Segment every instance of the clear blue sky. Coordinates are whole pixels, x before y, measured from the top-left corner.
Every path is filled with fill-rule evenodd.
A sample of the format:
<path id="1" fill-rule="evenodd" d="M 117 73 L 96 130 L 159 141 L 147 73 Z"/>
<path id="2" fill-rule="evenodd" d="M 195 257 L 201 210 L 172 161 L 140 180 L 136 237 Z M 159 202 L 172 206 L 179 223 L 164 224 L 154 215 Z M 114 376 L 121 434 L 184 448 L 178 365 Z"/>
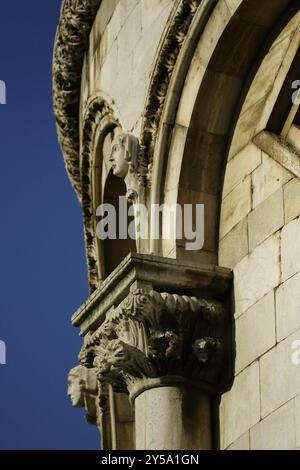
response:
<path id="1" fill-rule="evenodd" d="M 57 141 L 52 107 L 51 84 L 51 67 L 54 36 L 62 0 L 16 0 L 15 2 L 1 1 L 0 54 L 0 79 L 7 83 L 7 104 L 0 106 L 1 212 L 0 251 L 1 255 L 0 314 L 0 339 L 7 343 L 7 365 L 0 365 L 0 449 L 96 449 L 100 443 L 97 429 L 85 423 L 83 410 L 73 409 L 66 394 L 67 371 L 76 364 L 81 342 L 77 330 L 71 326 L 70 317 L 87 297 L 88 293 L 81 211 L 74 192 L 67 178 L 62 157 Z"/>

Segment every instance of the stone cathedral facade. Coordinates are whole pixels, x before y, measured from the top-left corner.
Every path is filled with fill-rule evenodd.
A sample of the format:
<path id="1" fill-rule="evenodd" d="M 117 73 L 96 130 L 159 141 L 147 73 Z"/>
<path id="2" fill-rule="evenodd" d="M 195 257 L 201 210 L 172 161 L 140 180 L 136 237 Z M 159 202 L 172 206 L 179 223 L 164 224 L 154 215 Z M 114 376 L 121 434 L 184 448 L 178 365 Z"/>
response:
<path id="1" fill-rule="evenodd" d="M 90 290 L 90 298 L 71 316 L 83 339 L 78 363 L 69 373 L 69 392 L 74 406 L 86 407 L 87 420 L 99 427 L 103 449 L 300 449 L 300 108 L 300 2 L 295 0 L 63 0 L 55 41 L 53 71 L 53 95 L 58 134 L 69 177 L 82 207 Z M 187 250 L 184 239 L 150 236 L 157 229 L 150 208 L 154 205 L 204 205 L 204 245 L 199 250 Z M 124 237 L 101 239 L 97 234 L 99 219 L 97 207 L 112 203 L 120 213 L 130 206 L 133 222 L 147 228 L 148 237 L 132 239 Z M 161 233 L 168 228 L 168 220 L 163 213 Z M 121 196 L 126 201 L 123 210 L 117 207 Z M 149 210 L 141 215 L 138 208 L 141 204 Z"/>

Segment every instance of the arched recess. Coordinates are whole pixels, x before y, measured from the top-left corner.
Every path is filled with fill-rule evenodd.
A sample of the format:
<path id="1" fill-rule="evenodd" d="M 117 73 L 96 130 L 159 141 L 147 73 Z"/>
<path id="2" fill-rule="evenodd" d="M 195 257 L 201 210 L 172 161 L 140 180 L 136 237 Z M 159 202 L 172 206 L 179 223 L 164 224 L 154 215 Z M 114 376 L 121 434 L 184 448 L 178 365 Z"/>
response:
<path id="1" fill-rule="evenodd" d="M 173 71 L 169 78 L 168 89 L 154 147 L 152 177 L 151 202 L 172 204 L 203 203 L 206 209 L 205 222 L 205 242 L 204 249 L 198 252 L 187 252 L 179 242 L 171 246 L 169 242 L 153 243 L 150 251 L 155 253 L 195 262 L 218 264 L 218 243 L 220 212 L 220 204 L 224 174 L 227 158 L 244 146 L 249 140 L 266 127 L 284 79 L 284 72 L 275 84 L 267 79 L 270 74 L 268 63 L 272 57 L 269 53 L 273 47 L 275 61 L 278 71 L 285 55 L 284 43 L 287 47 L 292 36 L 286 37 L 287 31 L 278 40 L 278 46 L 274 45 L 275 39 L 298 11 L 298 2 L 291 0 L 267 0 L 263 2 L 245 0 L 209 2 L 204 0 L 200 3 L 181 49 Z M 237 139 L 233 138 L 238 116 L 246 111 L 243 107 L 249 88 L 260 67 L 264 63 L 264 71 L 257 75 L 257 86 L 251 105 L 247 102 L 248 114 L 254 116 L 253 121 L 256 125 L 240 132 Z M 286 59 L 287 65 L 292 52 L 288 52 Z"/>
<path id="2" fill-rule="evenodd" d="M 96 232 L 96 228 L 99 221 L 96 216 L 98 205 L 105 203 L 115 203 L 119 196 L 125 195 L 123 181 L 116 178 L 111 174 L 111 166 L 109 159 L 111 144 L 115 136 L 122 131 L 115 107 L 109 98 L 97 95 L 92 97 L 87 105 L 87 110 L 84 117 L 82 126 L 80 160 L 81 184 L 82 189 L 81 194 L 88 266 L 89 284 L 91 292 L 98 288 L 101 281 L 105 279 L 116 265 L 131 251 L 135 251 L 135 243 L 122 240 L 118 240 L 118 249 L 113 258 L 108 262 L 109 254 L 113 248 L 108 245 L 106 255 L 103 241 L 98 239 Z"/>

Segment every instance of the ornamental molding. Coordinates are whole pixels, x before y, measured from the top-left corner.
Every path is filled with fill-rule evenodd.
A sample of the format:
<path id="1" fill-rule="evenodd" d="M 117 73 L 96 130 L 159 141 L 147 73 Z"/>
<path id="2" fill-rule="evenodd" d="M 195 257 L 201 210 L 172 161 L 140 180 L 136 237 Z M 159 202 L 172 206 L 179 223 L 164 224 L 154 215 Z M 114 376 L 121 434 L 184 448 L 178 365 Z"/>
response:
<path id="1" fill-rule="evenodd" d="M 147 183 L 151 186 L 151 174 L 153 154 L 162 115 L 168 92 L 169 86 L 178 57 L 184 42 L 188 34 L 193 18 L 194 18 L 202 0 L 180 0 L 178 5 L 172 16 L 156 61 L 148 89 L 141 134 L 140 138 L 141 154 L 140 156 L 143 167 L 148 167 L 147 178 Z"/>
<path id="2" fill-rule="evenodd" d="M 132 400 L 149 384 L 150 389 L 157 380 L 175 382 L 188 382 L 201 389 L 215 393 L 226 375 L 226 360 L 228 348 L 228 317 L 225 305 L 221 302 L 174 294 L 162 293 L 145 289 L 134 289 L 116 308 L 112 308 L 106 315 L 105 321 L 95 332 L 86 334 L 84 345 L 79 355 L 80 363 L 88 368 L 95 367 L 100 383 L 111 384 L 117 392 L 129 392 Z"/>
<path id="3" fill-rule="evenodd" d="M 98 261 L 96 237 L 94 223 L 94 218 L 95 212 L 92 186 L 94 153 L 97 143 L 95 142 L 96 130 L 105 122 L 107 128 L 111 126 L 119 126 L 119 121 L 115 116 L 115 112 L 110 104 L 101 96 L 97 96 L 89 103 L 83 120 L 81 158 L 80 172 L 81 178 L 81 201 L 83 213 L 84 229 L 87 258 L 88 267 L 89 285 L 92 293 L 98 287 L 99 283 Z"/>
<path id="4" fill-rule="evenodd" d="M 89 46 L 89 35 L 96 15 L 102 0 L 63 0 L 60 17 L 55 40 L 52 72 L 53 78 L 53 103 L 59 141 L 62 149 L 68 174 L 77 194 L 81 195 L 81 184 L 79 162 L 79 149 L 80 145 L 79 128 L 79 110 L 82 69 L 85 54 Z"/>

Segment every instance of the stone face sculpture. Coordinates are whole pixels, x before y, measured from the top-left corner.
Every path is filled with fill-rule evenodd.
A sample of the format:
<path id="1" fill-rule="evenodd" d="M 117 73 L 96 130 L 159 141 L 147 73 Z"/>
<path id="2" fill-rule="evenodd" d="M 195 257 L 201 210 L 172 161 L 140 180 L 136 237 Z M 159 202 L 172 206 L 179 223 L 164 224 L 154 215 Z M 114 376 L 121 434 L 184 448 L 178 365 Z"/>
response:
<path id="1" fill-rule="evenodd" d="M 83 373 L 84 375 L 84 369 L 82 366 L 78 366 L 70 370 L 68 377 L 68 389 L 67 393 L 71 400 L 73 407 L 84 407 L 84 387 L 85 383 Z"/>
<path id="2" fill-rule="evenodd" d="M 68 377 L 68 396 L 70 397 L 73 407 L 84 407 L 87 413 L 86 418 L 87 421 L 92 424 L 97 424 L 98 420 L 98 410 L 99 406 L 98 401 L 98 387 L 96 374 L 94 369 L 88 369 L 80 365 L 70 370 Z"/>
<path id="3" fill-rule="evenodd" d="M 129 172 L 133 173 L 137 170 L 138 148 L 138 139 L 130 134 L 119 134 L 114 140 L 112 144 L 111 156 L 109 160 L 112 164 L 112 169 L 114 175 L 120 178 L 125 179 Z"/>

